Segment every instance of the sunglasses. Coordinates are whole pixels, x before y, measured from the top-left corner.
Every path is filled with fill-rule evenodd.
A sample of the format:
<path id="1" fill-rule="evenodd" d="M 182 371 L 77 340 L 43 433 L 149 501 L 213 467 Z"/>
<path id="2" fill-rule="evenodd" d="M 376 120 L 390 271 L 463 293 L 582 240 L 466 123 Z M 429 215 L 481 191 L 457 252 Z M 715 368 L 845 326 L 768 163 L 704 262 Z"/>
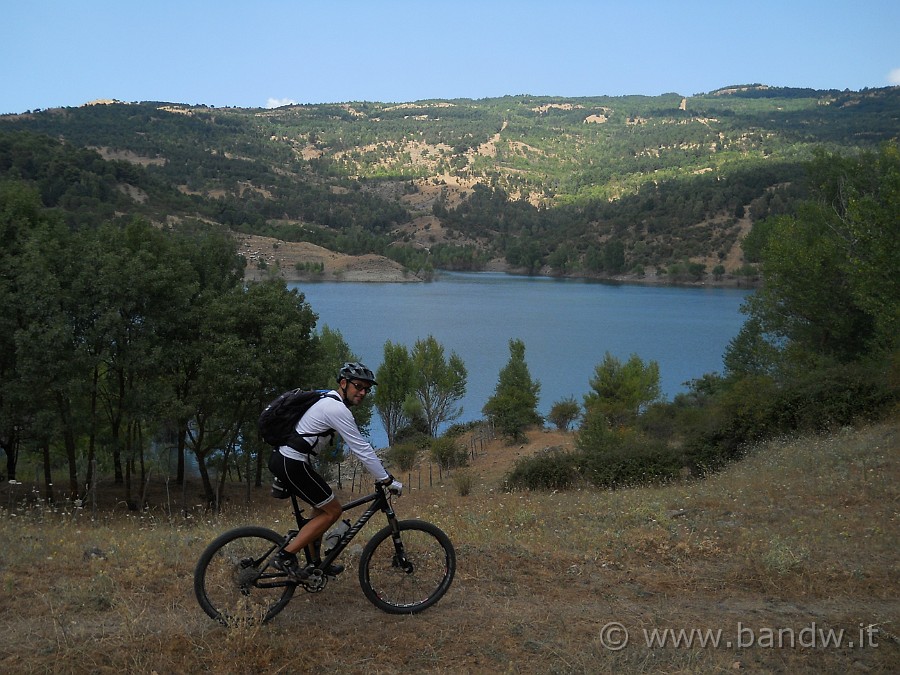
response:
<path id="1" fill-rule="evenodd" d="M 374 384 L 361 384 L 356 381 L 351 380 L 349 381 L 358 391 L 366 393 L 369 392 L 373 388 Z"/>

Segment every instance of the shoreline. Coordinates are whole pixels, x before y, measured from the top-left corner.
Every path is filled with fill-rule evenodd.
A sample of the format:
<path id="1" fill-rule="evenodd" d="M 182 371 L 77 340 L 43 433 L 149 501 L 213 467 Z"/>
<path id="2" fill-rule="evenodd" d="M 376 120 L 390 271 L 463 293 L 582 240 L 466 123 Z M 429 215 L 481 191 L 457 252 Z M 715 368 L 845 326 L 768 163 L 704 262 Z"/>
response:
<path id="1" fill-rule="evenodd" d="M 331 276 L 306 274 L 279 274 L 287 282 L 324 283 L 439 283 L 443 273 L 488 274 L 501 274 L 511 277 L 529 277 L 539 279 L 581 281 L 591 283 L 615 285 L 660 286 L 702 288 L 726 288 L 751 290 L 761 287 L 761 281 L 727 276 L 719 280 L 674 280 L 661 276 L 618 275 L 610 277 L 578 275 L 556 275 L 540 274 L 530 275 L 523 272 L 491 270 L 451 270 L 437 269 L 430 281 L 411 274 L 404 275 L 393 272 L 369 272 L 359 271 Z M 245 281 L 258 281 L 272 276 L 265 273 L 245 274 Z"/>
<path id="2" fill-rule="evenodd" d="M 670 277 L 653 273 L 643 275 L 623 274 L 611 276 L 583 274 L 553 274 L 549 268 L 544 268 L 537 274 L 528 274 L 527 269 L 510 267 L 503 259 L 490 260 L 481 270 L 435 270 L 432 278 L 428 279 L 411 272 L 395 261 L 377 254 L 367 254 L 356 256 L 338 253 L 307 242 L 288 242 L 255 235 L 239 235 L 237 252 L 246 260 L 244 280 L 248 282 L 276 278 L 289 282 L 326 283 L 427 283 L 440 280 L 441 272 L 501 273 L 514 277 L 527 277 L 577 280 L 600 283 L 657 286 L 754 289 L 761 285 L 760 279 L 725 275 L 716 280 L 710 274 L 700 280 Z"/>

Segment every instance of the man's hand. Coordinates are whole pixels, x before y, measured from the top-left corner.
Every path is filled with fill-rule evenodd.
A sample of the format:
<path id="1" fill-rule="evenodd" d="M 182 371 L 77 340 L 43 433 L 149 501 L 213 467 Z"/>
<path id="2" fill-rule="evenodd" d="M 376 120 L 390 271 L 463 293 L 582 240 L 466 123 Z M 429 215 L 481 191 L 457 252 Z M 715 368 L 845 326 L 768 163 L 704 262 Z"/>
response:
<path id="1" fill-rule="evenodd" d="M 379 482 L 385 486 L 387 490 L 393 494 L 397 495 L 401 495 L 403 487 L 402 483 L 396 480 L 393 476 L 389 474 L 386 478 Z"/>

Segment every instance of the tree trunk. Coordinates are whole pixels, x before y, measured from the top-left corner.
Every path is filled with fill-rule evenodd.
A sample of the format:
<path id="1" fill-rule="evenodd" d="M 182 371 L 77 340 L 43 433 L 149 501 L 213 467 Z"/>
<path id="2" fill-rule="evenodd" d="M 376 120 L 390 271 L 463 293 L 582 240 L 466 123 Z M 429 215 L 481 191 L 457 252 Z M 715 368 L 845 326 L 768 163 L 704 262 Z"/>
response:
<path id="1" fill-rule="evenodd" d="M 69 495 L 73 500 L 78 499 L 79 493 L 79 485 L 77 475 L 77 457 L 75 437 L 72 428 L 67 425 L 64 434 L 64 439 L 66 451 L 67 461 L 69 468 Z"/>
<path id="2" fill-rule="evenodd" d="M 251 492 L 251 478 L 252 460 L 250 454 L 247 452 L 245 452 L 246 464 L 245 468 L 246 478 L 247 476 L 246 485 L 246 495 L 247 503 L 250 504 Z M 258 470 L 257 475 L 258 477 Z"/>
<path id="3" fill-rule="evenodd" d="M 98 399 L 97 392 L 98 390 L 99 370 L 96 366 L 93 372 L 93 378 L 90 399 L 90 413 L 88 439 L 87 469 L 86 486 L 90 486 L 94 484 L 95 476 L 94 478 L 96 451 L 97 405 Z"/>
<path id="4" fill-rule="evenodd" d="M 215 493 L 209 475 L 205 460 L 205 455 L 194 452 L 197 459 L 198 467 L 203 487 L 205 499 L 210 505 L 215 503 Z"/>
<path id="5" fill-rule="evenodd" d="M 68 398 L 64 397 L 60 392 L 56 392 L 56 399 L 57 405 L 63 424 L 63 433 L 69 477 L 69 495 L 73 500 L 78 498 L 78 488 L 76 446 L 74 431 L 72 427 L 71 404 Z"/>
<path id="6" fill-rule="evenodd" d="M 120 485 L 124 483 L 123 474 L 123 469 L 121 451 L 121 441 L 119 433 L 119 421 L 115 420 L 111 426 L 112 444 L 112 448 L 114 471 L 114 481 L 116 485 Z"/>
<path id="7" fill-rule="evenodd" d="M 19 443 L 17 430 L 14 429 L 10 435 L 7 443 L 2 448 L 6 455 L 6 463 L 7 471 L 6 476 L 7 480 L 15 480 L 16 476 L 18 452 L 18 447 Z"/>
<path id="8" fill-rule="evenodd" d="M 263 459 L 266 453 L 261 450 L 256 453 L 256 472 L 254 485 L 258 488 L 262 486 L 262 480 L 263 472 L 264 468 Z"/>
<path id="9" fill-rule="evenodd" d="M 185 455 L 187 432 L 187 420 L 179 420 L 177 432 L 178 436 L 177 445 L 177 470 L 176 483 L 183 486 L 185 479 Z"/>
<path id="10" fill-rule="evenodd" d="M 122 405 L 124 400 L 125 392 L 125 384 L 123 375 L 120 370 L 117 375 L 118 383 L 118 410 L 111 412 L 111 418 L 110 422 L 113 445 L 113 456 L 114 464 L 115 484 L 120 485 L 123 483 L 123 478 L 121 448 Z"/>
<path id="11" fill-rule="evenodd" d="M 224 494 L 224 490 L 227 477 L 230 471 L 229 463 L 232 447 L 230 444 L 226 449 L 224 454 L 222 470 L 219 477 L 218 494 L 220 501 Z M 238 480 L 240 480 L 239 467 L 238 469 Z M 222 505 L 218 504 L 218 508 L 220 509 Z"/>
<path id="12" fill-rule="evenodd" d="M 42 448 L 44 469 L 45 489 L 45 499 L 48 504 L 52 504 L 54 500 L 54 495 L 51 469 L 50 446 L 48 441 L 44 441 Z"/>
<path id="13" fill-rule="evenodd" d="M 136 434 L 136 440 L 138 448 L 141 480 L 142 485 L 145 483 L 147 474 L 146 473 L 145 459 L 142 432 L 142 426 L 140 422 L 135 422 Z"/>
<path id="14" fill-rule="evenodd" d="M 132 499 L 132 468 L 133 462 L 126 452 L 124 481 L 125 489 L 125 500 L 129 510 L 136 510 L 135 505 Z"/>

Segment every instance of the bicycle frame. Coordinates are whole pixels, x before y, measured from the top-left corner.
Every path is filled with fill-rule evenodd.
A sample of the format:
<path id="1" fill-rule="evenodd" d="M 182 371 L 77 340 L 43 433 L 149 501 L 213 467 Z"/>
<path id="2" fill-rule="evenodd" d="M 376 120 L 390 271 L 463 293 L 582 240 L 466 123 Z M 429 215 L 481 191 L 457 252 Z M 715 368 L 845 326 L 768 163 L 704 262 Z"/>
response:
<path id="1" fill-rule="evenodd" d="M 338 557 L 372 517 L 379 511 L 384 512 L 393 531 L 395 539 L 395 545 L 401 546 L 396 536 L 398 532 L 396 515 L 391 504 L 388 491 L 381 484 L 376 484 L 376 492 L 351 501 L 342 506 L 342 514 L 365 504 L 372 503 L 370 507 L 366 509 L 342 536 L 338 543 L 322 557 L 322 568 L 326 567 Z M 290 494 L 291 502 L 298 527 L 298 531 L 310 520 L 304 516 L 296 495 Z M 312 549 L 312 545 L 308 545 L 304 550 L 308 564 L 317 558 Z M 289 532 L 289 538 L 296 536 L 296 532 Z M 398 550 L 402 560 L 402 550 Z"/>

